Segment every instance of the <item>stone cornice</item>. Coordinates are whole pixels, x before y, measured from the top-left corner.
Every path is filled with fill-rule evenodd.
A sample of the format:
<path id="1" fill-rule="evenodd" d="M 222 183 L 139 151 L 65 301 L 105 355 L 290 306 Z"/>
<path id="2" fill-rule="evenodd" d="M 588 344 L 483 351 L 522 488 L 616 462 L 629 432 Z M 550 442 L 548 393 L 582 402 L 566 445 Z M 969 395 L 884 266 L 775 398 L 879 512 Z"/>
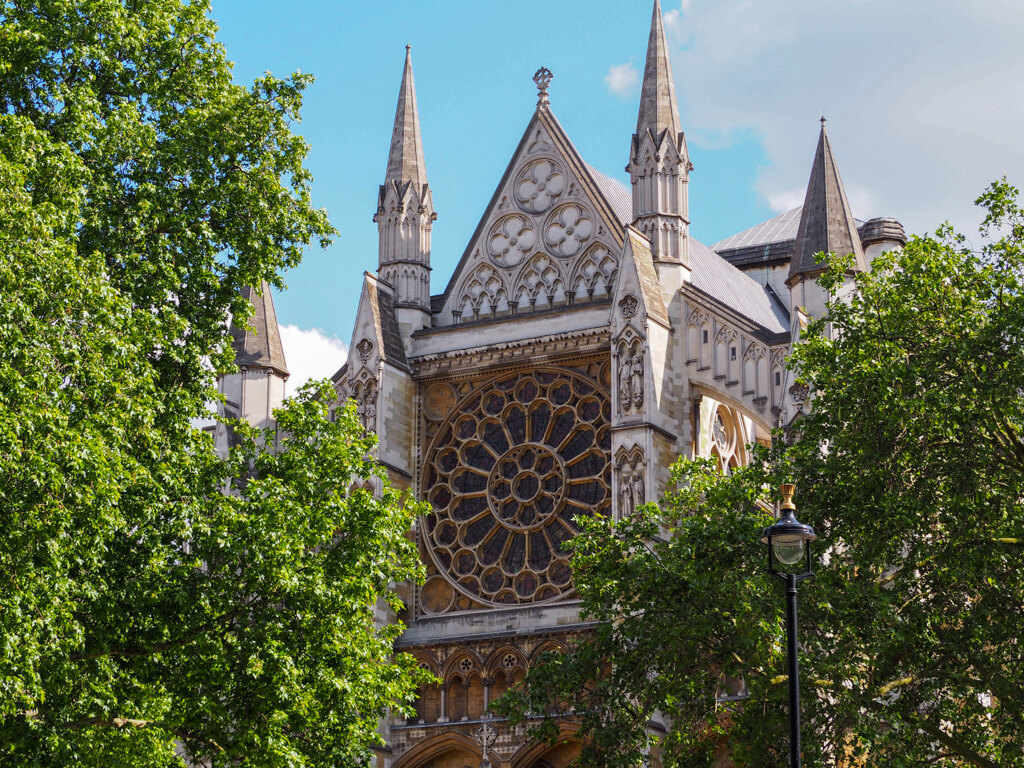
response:
<path id="1" fill-rule="evenodd" d="M 600 622 L 582 622 L 574 624 L 526 629 L 517 629 L 497 631 L 488 633 L 462 635 L 422 641 L 410 642 L 397 641 L 393 647 L 397 650 L 403 650 L 437 648 L 452 646 L 463 646 L 483 642 L 515 638 L 541 638 L 558 636 L 589 631 L 598 626 Z"/>
<path id="2" fill-rule="evenodd" d="M 520 364 L 525 360 L 534 363 L 550 363 L 608 351 L 610 342 L 610 332 L 608 326 L 595 329 L 574 331 L 533 338 L 493 343 L 487 345 L 415 357 L 410 361 L 416 376 L 420 380 L 461 373 L 472 376 L 479 376 L 481 366 L 490 372 L 502 367 Z"/>

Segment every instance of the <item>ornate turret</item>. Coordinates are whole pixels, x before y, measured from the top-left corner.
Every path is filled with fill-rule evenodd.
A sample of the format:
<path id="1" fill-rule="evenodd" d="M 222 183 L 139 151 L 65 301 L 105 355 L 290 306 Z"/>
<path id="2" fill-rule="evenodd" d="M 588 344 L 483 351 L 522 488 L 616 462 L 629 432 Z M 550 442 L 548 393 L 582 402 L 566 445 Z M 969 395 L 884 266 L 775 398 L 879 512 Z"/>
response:
<path id="1" fill-rule="evenodd" d="M 432 223 L 436 218 L 425 167 L 413 76 L 410 47 L 406 45 L 406 55 L 393 130 L 385 180 L 379 191 L 378 208 L 374 217 L 379 233 L 379 277 L 393 287 L 399 323 L 406 336 L 429 324 L 430 300 L 430 287 L 429 283 Z"/>
<path id="2" fill-rule="evenodd" d="M 815 254 L 829 251 L 839 256 L 854 255 L 853 271 L 867 271 L 867 264 L 856 222 L 850 209 L 832 151 L 825 126 L 826 120 L 822 116 L 820 135 L 800 219 L 787 281 L 791 287 L 799 281 L 815 278 L 823 272 L 824 265 L 816 261 Z"/>
<path id="3" fill-rule="evenodd" d="M 222 415 L 227 418 L 241 418 L 258 427 L 268 427 L 274 423 L 273 411 L 282 405 L 285 395 L 285 383 L 289 376 L 270 286 L 264 280 L 259 291 L 247 285 L 241 292 L 242 297 L 253 305 L 253 313 L 246 323 L 240 324 L 233 320 L 230 329 L 238 372 L 223 375 L 218 382 L 224 401 L 220 406 Z M 223 453 L 232 439 L 231 429 L 219 422 L 214 431 L 215 444 Z"/>
<path id="4" fill-rule="evenodd" d="M 651 240 L 652 253 L 657 264 L 674 264 L 689 268 L 688 237 L 688 173 L 692 168 L 680 122 L 660 5 L 660 0 L 655 0 L 636 131 L 632 139 L 630 161 L 626 169 L 630 174 L 633 191 L 633 225 Z"/>

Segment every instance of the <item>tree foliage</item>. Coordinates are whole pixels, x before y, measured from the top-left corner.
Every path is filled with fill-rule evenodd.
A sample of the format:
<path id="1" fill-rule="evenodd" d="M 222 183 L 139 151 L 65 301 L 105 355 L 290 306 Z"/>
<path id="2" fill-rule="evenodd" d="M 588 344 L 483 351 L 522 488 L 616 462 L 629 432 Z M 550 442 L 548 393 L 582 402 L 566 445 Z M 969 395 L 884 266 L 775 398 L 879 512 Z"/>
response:
<path id="1" fill-rule="evenodd" d="M 820 537 L 816 580 L 803 583 L 800 594 L 801 687 L 805 765 L 1024 766 L 1024 689 L 1020 686 L 1024 609 L 1024 224 L 1015 189 L 1004 181 L 993 184 L 978 201 L 987 211 L 979 247 L 944 225 L 934 236 L 913 237 L 905 249 L 876 258 L 871 273 L 856 276 L 856 289 L 813 322 L 795 351 L 793 367 L 814 393 L 811 411 L 794 425 L 791 435 L 734 477 L 714 478 L 700 462 L 677 466 L 675 491 L 634 519 L 590 523 L 575 543 L 574 568 L 586 615 L 602 622 L 591 641 L 531 672 L 527 686 L 501 704 L 513 716 L 555 711 L 559 701 L 574 707 L 587 740 L 587 765 L 632 765 L 649 749 L 659 750 L 667 765 L 701 766 L 728 750 L 740 766 L 779 766 L 787 754 L 782 597 L 765 571 L 765 555 L 756 535 L 767 519 L 754 502 L 781 481 L 796 481 L 800 520 L 812 524 Z M 846 261 L 834 258 L 822 282 L 837 294 L 846 276 Z M 746 697 L 733 703 L 715 695 L 737 690 L 742 678 Z M 644 728 L 667 714 L 668 733 Z"/>
<path id="2" fill-rule="evenodd" d="M 192 422 L 207 412 L 215 377 L 232 365 L 226 317 L 251 311 L 238 297 L 242 285 L 280 284 L 279 271 L 297 262 L 304 246 L 333 233 L 324 214 L 311 207 L 304 144 L 293 132 L 307 78 L 262 78 L 250 89 L 234 85 L 205 3 L 168 0 L 0 3 L 0 764 L 26 766 L 113 765 L 166 768 L 209 757 L 219 764 L 265 766 L 340 766 L 364 761 L 385 708 L 408 706 L 422 677 L 409 657 L 390 654 L 399 625 L 378 626 L 392 583 L 418 576 L 417 556 L 406 534 L 419 507 L 389 487 L 370 457 L 374 445 L 348 408 L 327 419 L 332 390 L 309 388 L 278 413 L 282 450 L 265 452 L 275 437 L 236 423 L 237 444 L 225 458 Z"/>

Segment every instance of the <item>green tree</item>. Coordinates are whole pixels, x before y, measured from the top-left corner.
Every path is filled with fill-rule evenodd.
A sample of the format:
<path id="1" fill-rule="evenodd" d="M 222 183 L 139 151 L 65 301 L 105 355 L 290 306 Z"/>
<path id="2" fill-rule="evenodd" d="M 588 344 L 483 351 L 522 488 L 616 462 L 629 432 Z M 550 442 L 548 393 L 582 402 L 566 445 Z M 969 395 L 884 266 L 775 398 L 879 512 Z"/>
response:
<path id="1" fill-rule="evenodd" d="M 730 751 L 739 766 L 779 766 L 787 755 L 785 663 L 778 588 L 768 576 L 757 530 L 769 520 L 755 502 L 772 500 L 764 489 L 795 480 L 800 520 L 812 524 L 819 535 L 817 577 L 800 592 L 801 683 L 805 765 L 1024 766 L 1024 690 L 1020 682 L 1024 609 L 1024 218 L 1015 189 L 1004 181 L 993 184 L 978 201 L 987 211 L 979 247 L 944 226 L 933 237 L 913 237 L 905 249 L 879 257 L 846 301 L 830 303 L 827 317 L 814 321 L 794 355 L 794 367 L 813 392 L 812 410 L 795 424 L 791 436 L 733 477 L 717 478 L 700 462 L 677 466 L 675 491 L 634 519 L 589 523 L 575 543 L 574 568 L 586 615 L 602 622 L 594 637 L 570 655 L 549 659 L 528 677 L 528 686 L 501 704 L 512 715 L 553 711 L 561 701 L 575 708 L 589 743 L 585 761 L 593 766 L 634 765 L 645 749 L 660 749 L 667 765 L 709 766 L 716 752 Z M 648 739 L 644 727 L 658 711 L 669 715 L 671 728 L 662 738 Z M 833 259 L 822 283 L 835 292 L 847 273 L 844 259 Z M 748 695 L 742 702 L 716 704 L 716 694 L 737 690 L 741 679 Z M 537 735 L 551 733 L 549 720 Z"/>
<path id="2" fill-rule="evenodd" d="M 304 142 L 292 133 L 306 79 L 263 78 L 250 90 L 233 85 L 205 3 L 92 1 L 0 4 L 0 764 L 25 766 L 182 766 L 186 755 L 232 766 L 340 766 L 363 762 L 387 707 L 408 707 L 423 676 L 408 657 L 390 652 L 400 625 L 377 626 L 383 600 L 399 607 L 389 585 L 418 576 L 417 556 L 406 534 L 419 507 L 388 486 L 370 457 L 374 445 L 348 408 L 329 420 L 330 388 L 309 388 L 277 414 L 284 442 L 276 454 L 260 450 L 272 437 L 237 423 L 238 444 L 223 458 L 191 421 L 206 414 L 216 376 L 232 365 L 226 316 L 244 317 L 248 307 L 237 298 L 242 286 L 279 281 L 278 271 L 296 262 L 307 243 L 332 234 L 325 215 L 310 206 Z"/>

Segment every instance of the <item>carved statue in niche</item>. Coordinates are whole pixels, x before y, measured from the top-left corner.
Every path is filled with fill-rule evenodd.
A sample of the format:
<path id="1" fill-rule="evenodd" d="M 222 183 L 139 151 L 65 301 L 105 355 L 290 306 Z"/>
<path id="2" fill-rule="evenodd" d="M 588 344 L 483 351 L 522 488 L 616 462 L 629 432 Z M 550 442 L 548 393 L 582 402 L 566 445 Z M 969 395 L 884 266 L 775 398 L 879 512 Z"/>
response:
<path id="1" fill-rule="evenodd" d="M 642 352 L 632 356 L 631 363 L 630 379 L 632 392 L 632 403 L 634 407 L 639 408 L 643 405 L 643 373 L 644 365 L 643 356 Z"/>
<path id="2" fill-rule="evenodd" d="M 645 503 L 645 486 L 641 471 L 637 470 L 633 476 L 632 481 L 632 492 L 633 512 Z"/>
<path id="3" fill-rule="evenodd" d="M 371 392 L 367 397 L 364 412 L 365 419 L 362 423 L 366 429 L 374 429 L 376 418 L 376 396 Z"/>
<path id="4" fill-rule="evenodd" d="M 623 411 L 628 410 L 632 401 L 631 376 L 631 357 L 627 354 L 623 354 L 619 359 L 619 392 L 621 407 Z"/>
<path id="5" fill-rule="evenodd" d="M 631 475 L 624 466 L 620 475 L 620 515 L 625 516 L 633 513 L 634 509 L 634 499 Z"/>

